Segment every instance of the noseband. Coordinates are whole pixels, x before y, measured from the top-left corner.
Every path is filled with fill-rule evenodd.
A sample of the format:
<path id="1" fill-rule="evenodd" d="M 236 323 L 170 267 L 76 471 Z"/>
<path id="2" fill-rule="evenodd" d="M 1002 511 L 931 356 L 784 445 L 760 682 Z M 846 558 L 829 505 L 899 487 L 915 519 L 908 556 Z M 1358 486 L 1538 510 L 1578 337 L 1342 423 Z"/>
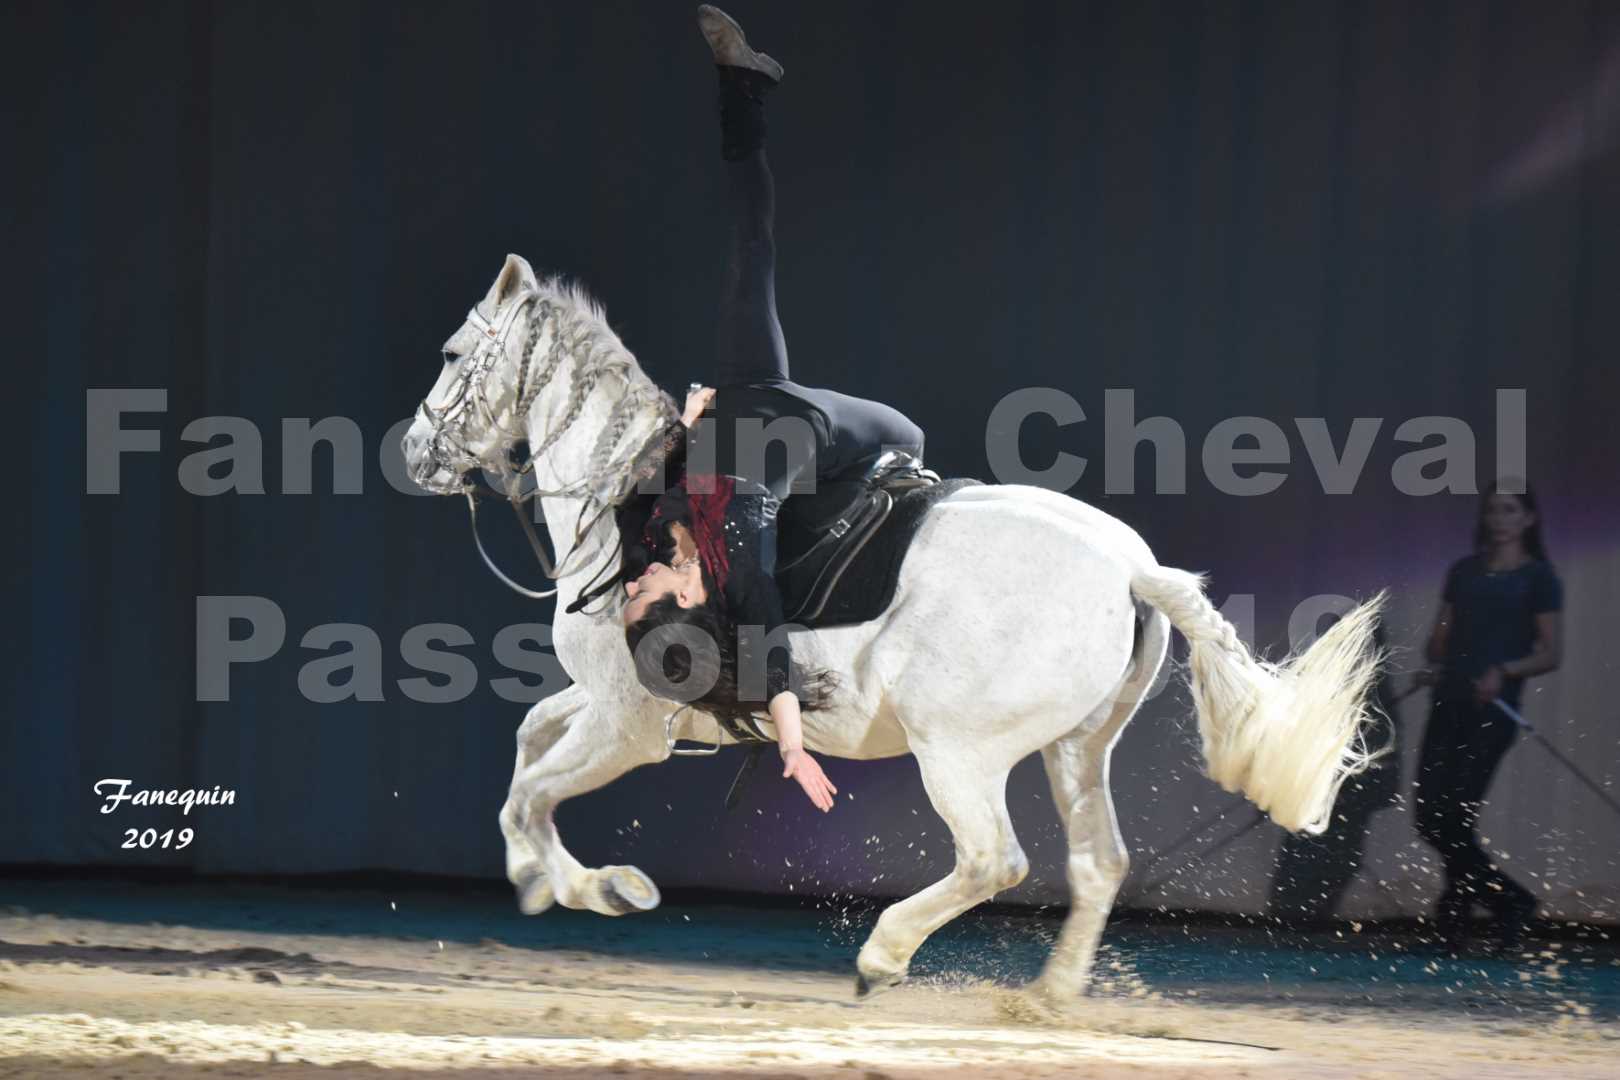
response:
<path id="1" fill-rule="evenodd" d="M 480 460 L 468 445 L 468 428 L 480 412 L 487 426 L 515 440 L 523 437 L 501 426 L 489 398 L 490 374 L 505 356 L 508 340 L 525 308 L 533 308 L 529 324 L 531 338 L 523 352 L 517 383 L 517 402 L 513 414 L 521 419 L 555 369 L 555 346 L 545 376 L 531 389 L 526 386 L 534 352 L 539 339 L 539 330 L 550 304 L 534 304 L 539 295 L 527 287 L 494 322 L 485 319 L 475 307 L 469 311 L 466 322 L 479 334 L 478 346 L 460 361 L 445 404 L 436 408 L 424 397 L 417 411 L 433 432 L 427 460 L 452 472 L 453 454 L 467 460 Z M 518 471 L 520 475 L 532 466 L 532 454 Z"/>

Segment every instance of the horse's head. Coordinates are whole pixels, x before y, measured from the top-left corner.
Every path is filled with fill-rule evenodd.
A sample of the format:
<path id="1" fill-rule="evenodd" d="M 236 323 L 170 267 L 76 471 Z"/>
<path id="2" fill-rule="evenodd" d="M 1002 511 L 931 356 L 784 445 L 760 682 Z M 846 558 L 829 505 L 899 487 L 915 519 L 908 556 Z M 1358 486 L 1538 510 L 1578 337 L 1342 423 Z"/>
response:
<path id="1" fill-rule="evenodd" d="M 581 288 L 550 277 L 541 282 L 525 259 L 511 254 L 488 292 L 443 346 L 444 366 L 402 442 L 410 477 L 426 490 L 443 495 L 465 492 L 470 475 L 478 470 L 513 482 L 532 467 L 536 486 L 557 493 L 589 497 L 598 503 L 617 503 L 637 480 L 653 474 L 666 431 L 679 415 L 674 401 L 648 378 L 608 324 L 599 306 Z"/>
<path id="2" fill-rule="evenodd" d="M 523 405 L 518 375 L 529 339 L 523 328 L 542 289 L 529 263 L 520 256 L 510 255 L 484 298 L 469 313 L 466 320 L 442 345 L 443 365 L 436 382 L 418 408 L 416 419 L 404 437 L 403 447 L 409 475 L 420 486 L 439 495 L 463 492 L 467 475 L 478 470 L 503 472 L 512 446 L 524 437 L 524 417 L 517 414 Z"/>

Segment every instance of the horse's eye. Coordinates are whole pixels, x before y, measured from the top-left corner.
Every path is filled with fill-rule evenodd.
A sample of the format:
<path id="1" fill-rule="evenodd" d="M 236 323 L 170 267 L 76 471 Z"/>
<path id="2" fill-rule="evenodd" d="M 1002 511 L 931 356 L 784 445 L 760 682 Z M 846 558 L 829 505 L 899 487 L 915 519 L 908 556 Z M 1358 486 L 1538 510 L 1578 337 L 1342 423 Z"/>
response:
<path id="1" fill-rule="evenodd" d="M 463 357 L 447 350 L 443 352 L 443 359 L 445 364 L 452 365 L 458 362 Z"/>

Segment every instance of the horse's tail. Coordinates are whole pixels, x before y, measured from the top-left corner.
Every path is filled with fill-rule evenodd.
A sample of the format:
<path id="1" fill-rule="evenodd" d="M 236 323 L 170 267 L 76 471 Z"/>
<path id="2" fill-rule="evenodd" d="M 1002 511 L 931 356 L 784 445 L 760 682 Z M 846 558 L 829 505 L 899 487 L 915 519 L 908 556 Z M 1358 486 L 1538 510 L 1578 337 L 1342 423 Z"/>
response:
<path id="1" fill-rule="evenodd" d="M 1302 653 L 1277 664 L 1255 658 L 1239 638 L 1235 628 L 1205 597 L 1203 575 L 1157 566 L 1135 572 L 1131 582 L 1132 595 L 1164 613 L 1189 641 L 1191 681 L 1207 774 L 1227 791 L 1240 791 L 1286 830 L 1318 834 L 1326 829 L 1335 797 L 1344 780 L 1366 769 L 1384 750 L 1368 752 L 1362 737 L 1366 698 L 1385 660 L 1372 639 L 1385 592 L 1351 610 Z"/>

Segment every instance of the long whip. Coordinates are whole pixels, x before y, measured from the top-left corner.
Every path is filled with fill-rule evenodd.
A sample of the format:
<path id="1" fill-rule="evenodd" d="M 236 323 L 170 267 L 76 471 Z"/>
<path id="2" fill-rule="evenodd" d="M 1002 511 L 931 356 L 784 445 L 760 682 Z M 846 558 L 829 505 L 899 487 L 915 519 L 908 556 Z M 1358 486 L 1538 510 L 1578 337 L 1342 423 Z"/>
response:
<path id="1" fill-rule="evenodd" d="M 1514 708 L 1500 697 L 1496 697 L 1489 703 L 1495 706 L 1511 719 L 1514 723 L 1524 730 L 1552 756 L 1565 767 L 1612 810 L 1620 815 L 1620 804 L 1553 745 Z"/>

